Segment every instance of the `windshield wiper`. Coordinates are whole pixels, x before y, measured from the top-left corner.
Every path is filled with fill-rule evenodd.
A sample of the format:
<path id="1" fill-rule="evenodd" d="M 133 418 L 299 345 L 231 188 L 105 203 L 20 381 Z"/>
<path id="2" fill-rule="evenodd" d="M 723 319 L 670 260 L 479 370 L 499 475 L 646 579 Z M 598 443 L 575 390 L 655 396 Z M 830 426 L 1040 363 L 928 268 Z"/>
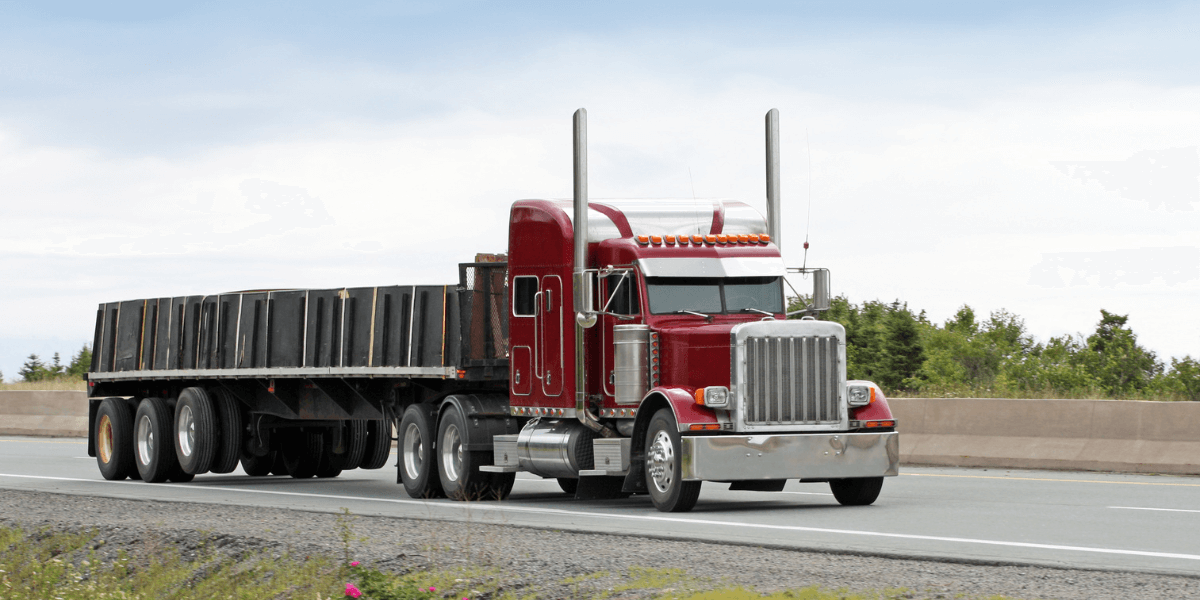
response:
<path id="1" fill-rule="evenodd" d="M 739 309 L 739 313 L 753 312 L 768 316 L 774 316 L 774 313 L 759 309 L 747 307 Z"/>
<path id="2" fill-rule="evenodd" d="M 710 314 L 699 312 L 684 309 L 680 309 L 669 312 L 669 314 L 688 314 L 697 316 L 702 317 L 708 319 L 712 319 L 712 315 Z"/>

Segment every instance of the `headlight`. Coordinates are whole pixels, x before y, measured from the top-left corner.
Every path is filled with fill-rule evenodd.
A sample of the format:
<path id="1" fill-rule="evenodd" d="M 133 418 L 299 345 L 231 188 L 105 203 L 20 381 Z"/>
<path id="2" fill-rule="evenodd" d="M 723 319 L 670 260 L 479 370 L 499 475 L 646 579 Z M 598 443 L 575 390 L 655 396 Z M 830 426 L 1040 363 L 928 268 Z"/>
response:
<path id="1" fill-rule="evenodd" d="M 875 392 L 873 387 L 869 386 L 856 386 L 848 386 L 848 404 L 853 407 L 858 407 L 865 406 L 874 401 Z"/>
<path id="2" fill-rule="evenodd" d="M 715 408 L 725 408 L 728 404 L 728 398 L 729 392 L 727 388 L 723 386 L 708 386 L 710 387 L 700 388 L 696 390 L 695 396 L 697 404 L 699 404 Z"/>

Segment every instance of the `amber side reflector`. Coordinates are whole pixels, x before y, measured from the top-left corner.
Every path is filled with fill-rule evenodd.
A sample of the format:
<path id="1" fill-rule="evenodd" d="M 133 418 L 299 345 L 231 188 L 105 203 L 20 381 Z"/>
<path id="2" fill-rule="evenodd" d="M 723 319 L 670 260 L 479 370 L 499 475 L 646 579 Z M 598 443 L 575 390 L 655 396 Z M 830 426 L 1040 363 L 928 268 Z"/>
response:
<path id="1" fill-rule="evenodd" d="M 643 235 L 638 235 L 636 239 L 639 244 L 643 245 L 647 245 L 651 242 L 649 236 Z"/>
<path id="2" fill-rule="evenodd" d="M 465 370 L 459 369 L 461 370 L 457 370 L 457 379 L 461 379 L 465 378 L 466 374 L 466 370 Z"/>
<path id="3" fill-rule="evenodd" d="M 712 423 L 706 424 L 693 424 L 689 425 L 689 430 L 693 431 L 714 430 L 720 430 L 720 424 Z"/>

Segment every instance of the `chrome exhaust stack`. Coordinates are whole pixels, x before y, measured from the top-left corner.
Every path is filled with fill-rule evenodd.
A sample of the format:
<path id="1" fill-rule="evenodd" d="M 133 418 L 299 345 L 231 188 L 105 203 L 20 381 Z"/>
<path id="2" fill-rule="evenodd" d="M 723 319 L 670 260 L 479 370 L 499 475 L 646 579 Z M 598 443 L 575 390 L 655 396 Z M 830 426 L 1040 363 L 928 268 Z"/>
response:
<path id="1" fill-rule="evenodd" d="M 766 185 L 767 207 L 767 229 L 772 241 L 780 248 L 781 220 L 779 138 L 779 110 L 772 108 L 766 114 Z"/>
<path id="2" fill-rule="evenodd" d="M 581 108 L 574 113 L 573 124 L 574 186 L 574 233 L 573 297 L 576 326 L 575 337 L 575 395 L 577 419 L 585 426 L 605 437 L 618 437 L 617 431 L 601 424 L 597 418 L 589 412 L 586 389 L 586 367 L 584 337 L 585 330 L 595 325 L 598 318 L 592 305 L 592 280 L 587 272 L 588 258 L 588 198 L 587 175 L 587 114 L 585 109 Z"/>

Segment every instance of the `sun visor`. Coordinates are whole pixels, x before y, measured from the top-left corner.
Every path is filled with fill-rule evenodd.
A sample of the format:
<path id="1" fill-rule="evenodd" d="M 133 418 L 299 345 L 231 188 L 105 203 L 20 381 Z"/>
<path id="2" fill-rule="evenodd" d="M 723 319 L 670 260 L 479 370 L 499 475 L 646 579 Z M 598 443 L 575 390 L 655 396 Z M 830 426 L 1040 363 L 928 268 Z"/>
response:
<path id="1" fill-rule="evenodd" d="M 638 264 L 643 274 L 649 277 L 760 277 L 783 276 L 787 272 L 781 257 L 696 257 L 680 258 L 643 258 L 638 260 Z"/>

